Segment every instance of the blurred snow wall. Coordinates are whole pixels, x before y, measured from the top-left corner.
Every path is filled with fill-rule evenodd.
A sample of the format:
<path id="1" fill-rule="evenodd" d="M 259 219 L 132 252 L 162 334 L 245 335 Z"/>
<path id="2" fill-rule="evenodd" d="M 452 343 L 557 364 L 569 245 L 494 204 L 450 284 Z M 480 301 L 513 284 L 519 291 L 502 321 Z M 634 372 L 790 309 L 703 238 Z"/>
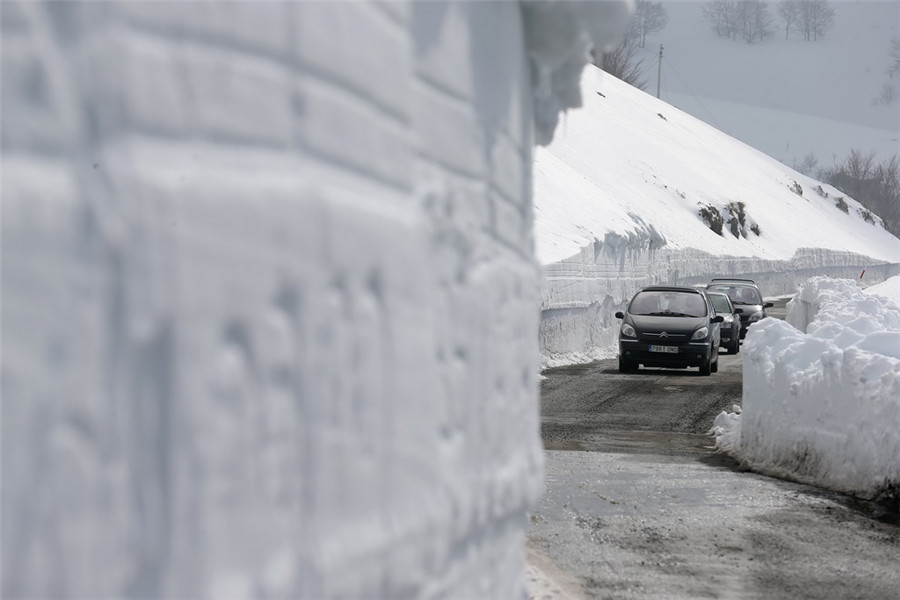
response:
<path id="1" fill-rule="evenodd" d="M 590 42 L 611 42 L 630 6 L 620 3 L 421 2 L 2 2 L 2 331 L 2 594 L 4 598 L 134 598 L 523 597 L 526 514 L 543 487 L 537 385 L 540 270 L 533 256 L 530 171 L 532 140 L 549 141 L 559 111 L 578 104 L 578 79 Z"/>
<path id="2" fill-rule="evenodd" d="M 613 316 L 615 312 L 623 309 L 636 291 L 648 285 L 705 285 L 712 277 L 737 277 L 755 279 L 765 296 L 793 294 L 805 280 L 818 275 L 857 280 L 864 268 L 867 285 L 877 283 L 900 273 L 900 263 L 883 264 L 861 255 L 822 249 L 801 249 L 791 259 L 780 260 L 751 257 L 716 256 L 696 249 L 668 249 L 652 230 L 631 232 L 627 235 L 607 234 L 605 238 L 583 248 L 580 253 L 568 259 L 543 266 L 544 280 L 542 287 L 540 335 L 541 359 L 543 367 L 582 362 L 615 356 L 620 321 Z"/>

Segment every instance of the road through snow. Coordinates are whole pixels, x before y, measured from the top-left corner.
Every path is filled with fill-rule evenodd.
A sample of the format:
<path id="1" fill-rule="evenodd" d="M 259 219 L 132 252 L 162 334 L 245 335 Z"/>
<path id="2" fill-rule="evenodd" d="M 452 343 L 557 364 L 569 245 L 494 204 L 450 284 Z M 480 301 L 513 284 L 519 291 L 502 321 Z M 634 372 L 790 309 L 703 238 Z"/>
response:
<path id="1" fill-rule="evenodd" d="M 546 449 L 546 479 L 543 500 L 531 517 L 529 542 L 530 564 L 540 566 L 561 585 L 537 587 L 532 576 L 532 598 L 570 598 L 573 583 L 584 598 L 848 598 L 893 598 L 900 587 L 900 532 L 896 513 L 885 512 L 882 507 L 811 487 L 741 471 L 732 459 L 714 452 L 712 437 L 705 435 L 718 411 L 741 402 L 741 356 L 720 355 L 720 372 L 704 378 L 695 371 L 643 370 L 636 374 L 619 375 L 614 359 L 545 371 L 542 386 L 542 433 Z"/>

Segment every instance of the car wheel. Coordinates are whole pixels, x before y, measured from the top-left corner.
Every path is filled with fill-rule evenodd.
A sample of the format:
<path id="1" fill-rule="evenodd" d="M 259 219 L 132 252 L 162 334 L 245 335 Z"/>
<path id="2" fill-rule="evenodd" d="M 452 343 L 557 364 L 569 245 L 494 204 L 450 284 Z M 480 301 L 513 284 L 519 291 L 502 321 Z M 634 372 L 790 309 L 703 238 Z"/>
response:
<path id="1" fill-rule="evenodd" d="M 638 365 L 632 361 L 619 357 L 619 373 L 630 373 L 634 372 L 638 370 Z"/>
<path id="2" fill-rule="evenodd" d="M 704 376 L 708 376 L 712 373 L 711 367 L 711 363 L 708 359 L 699 366 L 700 371 L 700 375 Z"/>
<path id="3" fill-rule="evenodd" d="M 730 354 L 738 354 L 740 350 L 740 342 L 739 337 L 735 336 L 728 350 Z"/>
<path id="4" fill-rule="evenodd" d="M 718 370 L 718 356 L 715 361 L 711 364 L 710 369 L 711 373 L 716 373 Z"/>

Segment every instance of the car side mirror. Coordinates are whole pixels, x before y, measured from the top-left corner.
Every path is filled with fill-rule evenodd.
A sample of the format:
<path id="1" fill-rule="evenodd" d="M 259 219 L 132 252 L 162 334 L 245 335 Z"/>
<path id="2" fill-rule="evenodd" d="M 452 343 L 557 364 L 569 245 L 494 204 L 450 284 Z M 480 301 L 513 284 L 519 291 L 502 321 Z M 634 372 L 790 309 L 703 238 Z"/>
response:
<path id="1" fill-rule="evenodd" d="M 616 312 L 614 316 L 619 319 L 623 319 L 624 317 L 624 316 L 623 312 L 619 311 L 617 312 Z"/>
<path id="2" fill-rule="evenodd" d="M 741 314 L 744 312 L 743 309 L 739 308 L 735 308 L 734 310 L 734 314 Z"/>
<path id="3" fill-rule="evenodd" d="M 715 317 L 711 319 L 711 322 L 716 323 L 720 323 L 724 321 L 724 317 L 721 315 L 716 315 Z"/>
<path id="4" fill-rule="evenodd" d="M 774 307 L 774 303 L 771 302 L 767 302 L 763 304 L 764 309 L 765 308 L 769 308 Z"/>

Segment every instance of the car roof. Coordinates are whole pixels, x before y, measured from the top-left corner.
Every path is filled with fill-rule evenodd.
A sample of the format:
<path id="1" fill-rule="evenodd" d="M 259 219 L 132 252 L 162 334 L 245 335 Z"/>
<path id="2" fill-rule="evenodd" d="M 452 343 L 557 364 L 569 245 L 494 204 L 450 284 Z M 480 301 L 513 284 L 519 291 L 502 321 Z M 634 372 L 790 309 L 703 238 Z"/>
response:
<path id="1" fill-rule="evenodd" d="M 717 296 L 724 297 L 731 304 L 731 300 L 729 296 L 724 292 L 713 291 L 709 291 L 708 290 L 707 295 L 711 297 L 713 296 Z"/>
<path id="2" fill-rule="evenodd" d="M 749 279 L 731 278 L 712 278 L 707 286 L 716 285 L 729 284 L 744 285 L 758 287 L 755 281 Z"/>
<path id="3" fill-rule="evenodd" d="M 659 291 L 682 292 L 695 293 L 702 294 L 706 291 L 691 287 L 675 286 L 649 286 L 641 289 L 639 292 L 648 291 Z"/>

